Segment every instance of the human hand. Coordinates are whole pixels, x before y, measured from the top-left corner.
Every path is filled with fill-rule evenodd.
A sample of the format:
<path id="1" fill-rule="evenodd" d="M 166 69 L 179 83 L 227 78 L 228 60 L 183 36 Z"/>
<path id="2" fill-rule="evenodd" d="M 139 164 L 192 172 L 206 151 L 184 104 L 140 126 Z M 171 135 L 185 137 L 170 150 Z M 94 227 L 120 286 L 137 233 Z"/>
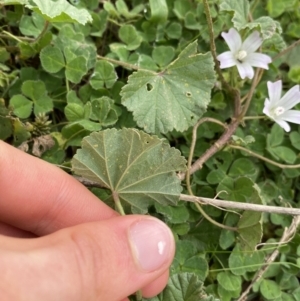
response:
<path id="1" fill-rule="evenodd" d="M 160 220 L 147 216 L 130 215 L 122 217 L 103 203 L 76 180 L 53 165 L 24 153 L 0 141 L 0 235 L 0 261 L 1 271 L 0 300 L 31 301 L 39 300 L 48 301 L 52 300 L 73 301 L 97 300 L 106 301 L 125 301 L 129 295 L 140 289 L 145 297 L 151 297 L 159 293 L 167 283 L 169 266 L 174 256 L 174 240 L 171 232 Z"/>

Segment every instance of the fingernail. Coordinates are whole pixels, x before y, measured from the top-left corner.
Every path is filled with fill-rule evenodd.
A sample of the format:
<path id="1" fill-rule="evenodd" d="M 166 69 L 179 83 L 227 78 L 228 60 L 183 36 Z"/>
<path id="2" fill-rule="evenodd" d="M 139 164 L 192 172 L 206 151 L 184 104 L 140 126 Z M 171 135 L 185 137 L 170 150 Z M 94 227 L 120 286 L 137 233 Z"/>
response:
<path id="1" fill-rule="evenodd" d="M 149 218 L 141 220 L 135 223 L 130 227 L 129 234 L 132 250 L 137 263 L 144 271 L 151 272 L 158 269 L 165 263 L 170 260 L 170 256 L 173 256 L 174 248 L 174 239 L 171 231 L 165 224 L 158 220 Z"/>

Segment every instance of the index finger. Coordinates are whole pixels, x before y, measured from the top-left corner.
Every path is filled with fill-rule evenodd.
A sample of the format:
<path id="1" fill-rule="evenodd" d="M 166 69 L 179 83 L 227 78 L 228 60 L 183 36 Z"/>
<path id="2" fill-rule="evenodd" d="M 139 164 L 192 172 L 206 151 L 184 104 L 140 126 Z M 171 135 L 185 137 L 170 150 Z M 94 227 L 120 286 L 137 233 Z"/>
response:
<path id="1" fill-rule="evenodd" d="M 103 203 L 86 188 L 71 176 L 66 173 L 55 166 L 42 160 L 27 154 L 1 141 L 0 142 L 0 221 L 39 235 L 43 235 L 51 233 L 59 229 L 87 222 L 103 220 L 118 215 L 115 211 Z"/>

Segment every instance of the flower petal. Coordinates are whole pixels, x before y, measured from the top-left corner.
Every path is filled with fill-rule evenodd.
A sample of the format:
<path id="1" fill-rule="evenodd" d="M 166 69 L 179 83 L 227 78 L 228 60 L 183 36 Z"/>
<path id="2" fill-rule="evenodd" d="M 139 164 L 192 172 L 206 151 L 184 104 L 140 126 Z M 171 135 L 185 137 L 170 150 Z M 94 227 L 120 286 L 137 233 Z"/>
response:
<path id="1" fill-rule="evenodd" d="M 267 82 L 268 90 L 270 101 L 270 103 L 273 105 L 271 106 L 275 106 L 279 103 L 281 96 L 282 86 L 282 82 L 283 81 L 279 80 L 273 83 L 269 81 Z"/>
<path id="2" fill-rule="evenodd" d="M 222 36 L 226 42 L 230 50 L 234 53 L 236 53 L 241 48 L 242 42 L 241 38 L 238 32 L 233 28 L 231 28 L 228 33 L 222 32 Z"/>
<path id="3" fill-rule="evenodd" d="M 289 110 L 285 112 L 279 116 L 281 120 L 282 119 L 286 121 L 298 124 L 300 124 L 300 111 L 294 110 Z"/>
<path id="4" fill-rule="evenodd" d="M 281 120 L 274 120 L 275 122 L 287 132 L 290 132 L 291 129 L 289 124 L 285 121 L 280 119 Z"/>
<path id="5" fill-rule="evenodd" d="M 269 99 L 265 99 L 263 111 L 264 114 L 270 117 L 271 117 L 270 114 L 270 103 Z"/>
<path id="6" fill-rule="evenodd" d="M 235 60 L 234 56 L 231 51 L 227 51 L 217 56 L 217 58 L 220 62 L 220 67 L 221 69 L 226 68 L 232 67 L 232 66 L 236 65 L 236 58 Z"/>
<path id="7" fill-rule="evenodd" d="M 251 65 L 251 66 L 256 67 L 262 68 L 264 69 L 268 69 L 268 64 L 272 62 L 271 58 L 267 55 L 259 53 L 249 53 L 246 58 L 245 61 Z"/>
<path id="8" fill-rule="evenodd" d="M 245 50 L 248 53 L 252 53 L 256 51 L 261 45 L 263 41 L 260 36 L 259 32 L 258 31 L 254 31 L 253 33 L 249 35 L 245 41 L 243 43 L 241 47 L 241 50 Z"/>
<path id="9" fill-rule="evenodd" d="M 254 77 L 254 71 L 251 65 L 246 62 L 241 63 L 237 62 L 237 67 L 240 75 L 242 79 L 245 79 L 247 76 L 250 80 L 251 79 Z"/>
<path id="10" fill-rule="evenodd" d="M 285 108 L 285 110 L 289 110 L 290 109 L 300 102 L 300 98 L 299 85 L 297 85 L 292 88 L 282 97 L 278 103 L 278 106 L 281 106 Z"/>

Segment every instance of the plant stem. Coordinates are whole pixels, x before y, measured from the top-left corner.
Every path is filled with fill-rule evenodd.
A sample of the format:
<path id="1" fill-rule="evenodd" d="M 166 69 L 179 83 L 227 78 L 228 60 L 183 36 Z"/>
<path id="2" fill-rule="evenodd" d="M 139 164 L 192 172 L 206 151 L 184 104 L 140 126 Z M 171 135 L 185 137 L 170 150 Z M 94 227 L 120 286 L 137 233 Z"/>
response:
<path id="1" fill-rule="evenodd" d="M 123 216 L 127 215 L 125 213 L 122 205 L 117 192 L 112 192 L 112 194 L 117 210 L 122 216 Z"/>
<path id="2" fill-rule="evenodd" d="M 97 58 L 103 60 L 107 61 L 112 63 L 123 67 L 126 68 L 134 70 L 138 70 L 142 71 L 153 72 L 153 74 L 157 74 L 156 73 L 150 70 L 139 68 L 138 66 L 134 65 L 124 62 L 113 59 L 106 57 L 102 57 L 104 56 L 97 55 Z"/>
<path id="3" fill-rule="evenodd" d="M 272 58 L 273 61 L 284 55 L 290 51 L 295 47 L 299 45 L 300 43 L 300 39 L 298 40 L 279 53 Z"/>
<path id="4" fill-rule="evenodd" d="M 209 34 L 210 38 L 210 47 L 211 51 L 214 61 L 216 70 L 223 85 L 229 90 L 233 89 L 232 88 L 226 81 L 223 76 L 221 69 L 219 65 L 219 61 L 217 59 L 216 48 L 214 40 L 214 34 L 212 18 L 210 12 L 210 10 L 209 5 L 207 0 L 203 0 L 203 3 L 207 21 Z"/>
<path id="5" fill-rule="evenodd" d="M 278 246 L 265 260 L 265 262 L 261 269 L 257 271 L 253 279 L 250 284 L 243 293 L 237 301 L 245 301 L 247 298 L 247 296 L 255 283 L 259 281 L 268 268 L 272 262 L 274 262 L 279 253 L 279 248 L 283 243 L 287 243 L 288 241 L 292 239 L 295 234 L 300 223 L 300 216 L 296 217 L 295 216 L 289 228 L 285 228 L 284 232 L 278 244 Z"/>
<path id="6" fill-rule="evenodd" d="M 254 157 L 255 157 L 264 161 L 268 163 L 283 169 L 295 169 L 300 168 L 300 164 L 290 165 L 282 164 L 267 158 L 252 151 L 248 149 L 241 146 L 229 144 L 228 146 L 231 148 L 236 149 L 238 149 L 247 153 Z"/>
<path id="7" fill-rule="evenodd" d="M 245 116 L 244 118 L 243 116 L 243 121 L 248 120 L 264 119 L 267 119 L 267 117 L 265 116 Z"/>
<path id="8" fill-rule="evenodd" d="M 42 36 L 43 38 L 43 36 L 47 30 L 49 26 L 50 22 L 49 24 L 49 21 L 46 21 L 44 25 L 44 27 L 40 34 L 38 36 L 34 41 L 34 42 L 38 41 Z"/>
<path id="9" fill-rule="evenodd" d="M 194 153 L 195 146 L 196 144 L 197 134 L 197 130 L 199 126 L 203 123 L 207 121 L 211 122 L 216 123 L 226 128 L 226 127 L 223 123 L 216 119 L 207 117 L 207 118 L 200 119 L 194 127 L 193 130 L 192 140 L 189 157 L 188 160 L 188 165 L 186 175 L 186 182 L 188 191 L 191 196 L 195 196 L 194 195 L 191 188 L 190 179 L 190 172 L 191 164 Z M 204 218 L 211 222 L 213 224 L 221 228 L 228 230 L 237 231 L 237 228 L 227 226 L 217 222 L 213 219 L 207 214 L 206 213 L 199 204 L 200 203 L 195 203 L 195 205 L 200 213 L 202 214 Z"/>
<path id="10" fill-rule="evenodd" d="M 284 207 L 273 206 L 261 205 L 249 203 L 239 202 L 224 200 L 214 199 L 194 196 L 182 194 L 180 196 L 180 200 L 185 201 L 196 203 L 199 203 L 203 205 L 210 205 L 219 207 L 224 208 L 254 211 L 258 212 L 275 213 L 280 214 L 284 214 L 296 216 L 300 215 L 300 209 L 296 208 Z"/>

